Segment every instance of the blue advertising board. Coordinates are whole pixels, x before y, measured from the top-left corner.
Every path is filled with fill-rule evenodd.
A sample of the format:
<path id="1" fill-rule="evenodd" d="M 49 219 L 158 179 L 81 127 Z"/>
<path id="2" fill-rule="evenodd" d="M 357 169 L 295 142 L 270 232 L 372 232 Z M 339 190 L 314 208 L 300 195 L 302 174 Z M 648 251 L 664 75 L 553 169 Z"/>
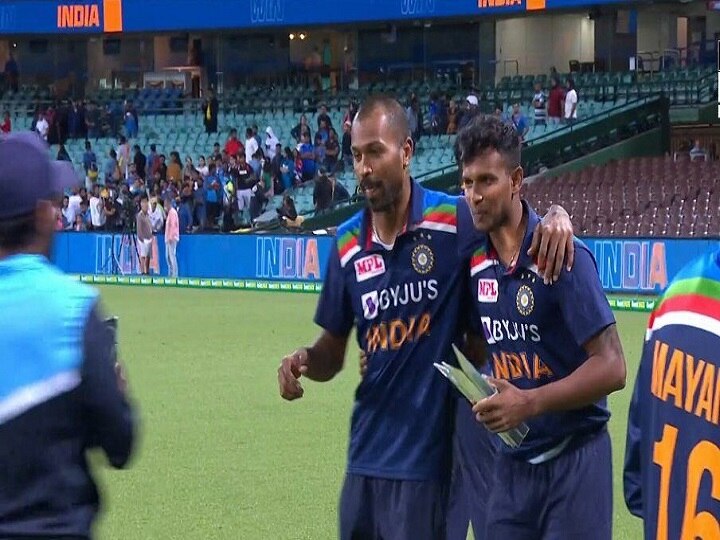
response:
<path id="1" fill-rule="evenodd" d="M 182 235 L 177 251 L 179 271 L 182 277 L 193 277 L 255 279 L 293 281 L 320 281 L 324 278 L 325 266 L 333 239 L 329 237 L 249 235 L 196 235 Z M 61 233 L 56 236 L 52 261 L 66 272 L 74 274 L 133 274 L 138 272 L 138 259 L 136 245 L 130 236 L 92 233 Z M 150 274 L 167 276 L 164 238 L 159 236 L 154 239 Z"/>
<path id="2" fill-rule="evenodd" d="M 507 0 L 172 0 L 7 0 L 0 3 L 0 35 L 68 33 L 93 33 L 214 30 L 271 27 L 289 27 L 351 23 L 379 22 L 488 15 L 578 7 L 624 1 L 620 0 Z M 219 18 L 207 14 L 222 14 Z"/>
<path id="3" fill-rule="evenodd" d="M 182 235 L 177 254 L 181 277 L 229 279 L 246 279 L 291 282 L 320 282 L 324 277 L 333 238 L 322 236 L 222 235 L 198 235 Z M 692 259 L 718 246 L 719 240 L 640 239 L 588 238 L 584 240 L 595 256 L 603 288 L 610 293 L 659 294 L 680 269 Z M 138 273 L 137 252 L 130 238 L 119 235 L 88 233 L 60 233 L 56 238 L 53 261 L 67 273 L 105 275 Z M 167 275 L 163 237 L 155 237 L 151 267 L 151 274 L 161 276 Z"/>
<path id="4" fill-rule="evenodd" d="M 595 256 L 603 288 L 608 292 L 656 294 L 661 293 L 681 268 L 693 259 L 712 249 L 716 249 L 720 241 L 716 240 L 697 240 L 646 238 L 628 239 L 606 238 L 589 238 L 584 240 Z"/>

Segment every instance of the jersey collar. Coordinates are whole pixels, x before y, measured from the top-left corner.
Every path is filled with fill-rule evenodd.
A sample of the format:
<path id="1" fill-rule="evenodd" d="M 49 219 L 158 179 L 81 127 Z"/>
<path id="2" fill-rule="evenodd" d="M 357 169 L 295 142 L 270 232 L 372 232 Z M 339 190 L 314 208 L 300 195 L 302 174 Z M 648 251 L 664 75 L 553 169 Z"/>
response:
<path id="1" fill-rule="evenodd" d="M 506 274 L 513 274 L 518 268 L 532 269 L 536 269 L 536 261 L 526 253 L 531 245 L 535 228 L 540 221 L 539 217 L 532 207 L 524 200 L 522 200 L 523 211 L 523 215 L 527 217 L 527 222 L 522 244 L 517 260 L 514 266 L 506 269 Z M 489 235 L 485 235 L 485 239 L 488 257 L 499 261 L 499 257 L 497 252 L 491 243 Z"/>
<path id="2" fill-rule="evenodd" d="M 417 225 L 423 221 L 424 215 L 424 199 L 425 189 L 416 181 L 410 178 L 411 190 L 410 207 L 406 224 L 399 236 L 401 236 L 407 232 L 414 229 Z M 364 251 L 385 250 L 382 246 L 372 241 L 373 232 L 372 223 L 372 214 L 369 208 L 366 207 L 364 211 L 360 231 L 360 245 Z"/>

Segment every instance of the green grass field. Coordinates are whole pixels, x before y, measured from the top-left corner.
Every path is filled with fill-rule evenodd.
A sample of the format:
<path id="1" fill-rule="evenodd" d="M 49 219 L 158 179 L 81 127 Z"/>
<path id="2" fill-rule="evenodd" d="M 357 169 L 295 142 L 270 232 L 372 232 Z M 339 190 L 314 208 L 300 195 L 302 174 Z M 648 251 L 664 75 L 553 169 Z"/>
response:
<path id="1" fill-rule="evenodd" d="M 97 529 L 100 540 L 130 539 L 329 540 L 336 537 L 336 508 L 345 459 L 349 415 L 357 376 L 356 350 L 350 351 L 346 368 L 333 382 L 322 384 L 307 383 L 304 399 L 288 404 L 277 395 L 276 370 L 281 356 L 296 346 L 308 343 L 317 334 L 311 318 L 317 299 L 316 295 L 119 287 L 101 289 L 107 311 L 120 317 L 121 355 L 127 367 L 131 392 L 141 411 L 142 434 L 137 454 L 130 470 L 115 472 L 99 466 L 106 510 Z M 617 313 L 628 365 L 628 387 L 610 400 L 613 416 L 610 425 L 614 446 L 615 508 L 614 538 L 634 540 L 641 537 L 640 523 L 626 512 L 622 496 L 622 466 L 627 410 L 641 346 L 647 314 Z"/>

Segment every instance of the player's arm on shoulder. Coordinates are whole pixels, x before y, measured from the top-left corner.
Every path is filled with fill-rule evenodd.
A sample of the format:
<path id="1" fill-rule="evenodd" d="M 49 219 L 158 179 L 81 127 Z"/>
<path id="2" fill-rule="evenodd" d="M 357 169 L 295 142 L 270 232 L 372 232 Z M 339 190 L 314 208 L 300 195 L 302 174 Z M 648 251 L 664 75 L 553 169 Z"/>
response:
<path id="1" fill-rule="evenodd" d="M 554 285 L 563 321 L 576 342 L 584 348 L 588 358 L 567 377 L 533 390 L 538 413 L 575 409 L 590 405 L 605 396 L 624 387 L 626 378 L 626 363 L 616 324 L 600 282 L 594 259 L 586 247 L 580 245 L 576 251 L 575 267 L 569 272 L 564 273 L 559 283 Z"/>
<path id="2" fill-rule="evenodd" d="M 575 248 L 573 240 L 573 226 L 568 213 L 562 206 L 552 205 L 546 214 L 537 225 L 534 231 L 531 246 L 528 251 L 528 255 L 537 259 L 537 264 L 546 284 L 558 281 L 564 267 L 569 271 L 574 265 Z"/>

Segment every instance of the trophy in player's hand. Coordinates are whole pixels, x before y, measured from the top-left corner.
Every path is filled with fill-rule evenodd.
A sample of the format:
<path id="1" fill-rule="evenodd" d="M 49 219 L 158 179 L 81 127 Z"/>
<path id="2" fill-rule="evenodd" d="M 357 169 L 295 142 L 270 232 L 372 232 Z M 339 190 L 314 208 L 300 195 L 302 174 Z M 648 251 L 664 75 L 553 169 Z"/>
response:
<path id="1" fill-rule="evenodd" d="M 457 347 L 453 344 L 453 348 L 460 367 L 459 369 L 444 362 L 433 364 L 471 403 L 474 403 L 497 393 L 497 389 L 489 383 L 486 376 L 478 372 Z M 515 428 L 498 434 L 505 444 L 516 449 L 523 441 L 529 430 L 527 424 L 523 423 Z"/>

